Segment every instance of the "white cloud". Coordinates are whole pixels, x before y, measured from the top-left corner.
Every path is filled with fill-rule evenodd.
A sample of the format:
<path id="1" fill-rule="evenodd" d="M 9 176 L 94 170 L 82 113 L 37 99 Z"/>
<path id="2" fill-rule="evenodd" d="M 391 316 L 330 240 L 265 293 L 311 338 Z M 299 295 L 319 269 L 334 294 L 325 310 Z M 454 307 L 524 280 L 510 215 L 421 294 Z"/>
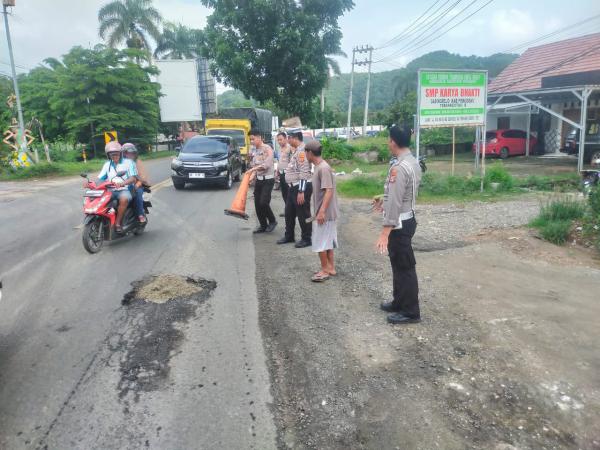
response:
<path id="1" fill-rule="evenodd" d="M 86 47 L 99 43 L 97 14 L 102 5 L 106 4 L 109 0 L 68 0 L 34 1 L 19 0 L 9 19 L 16 63 L 22 66 L 19 71 L 36 66 L 49 57 L 59 57 L 69 51 L 73 46 L 80 45 Z M 210 11 L 201 5 L 200 0 L 155 0 L 155 6 L 167 20 L 180 23 L 196 28 L 203 28 Z M 4 37 L 1 38 L 0 71 L 8 71 L 8 52 Z M 1 31 L 4 36 L 4 26 L 2 21 Z"/>
<path id="2" fill-rule="evenodd" d="M 529 12 L 522 11 L 517 9 L 511 9 L 509 10 L 497 10 L 492 14 L 490 22 L 490 28 L 493 39 L 498 43 L 509 46 L 516 45 L 533 38 L 539 35 L 540 30 Z"/>

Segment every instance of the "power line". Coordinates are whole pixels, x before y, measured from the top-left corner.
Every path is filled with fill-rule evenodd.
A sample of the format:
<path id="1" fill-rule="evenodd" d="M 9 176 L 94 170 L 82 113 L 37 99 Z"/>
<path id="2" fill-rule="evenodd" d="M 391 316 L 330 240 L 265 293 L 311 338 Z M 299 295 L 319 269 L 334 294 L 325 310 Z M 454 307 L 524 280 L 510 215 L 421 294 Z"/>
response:
<path id="1" fill-rule="evenodd" d="M 486 7 L 495 0 L 489 0 L 476 10 L 454 25 L 431 39 L 427 40 L 423 43 L 417 46 L 410 48 L 403 53 L 396 54 L 396 59 L 400 56 L 406 55 L 431 43 L 437 40 L 446 34 L 460 25 Z M 444 27 L 442 26 L 429 35 L 430 38 L 437 31 Z M 472 2 L 468 7 L 463 9 L 461 13 L 470 7 L 474 2 Z M 376 61 L 377 62 L 381 62 L 384 60 Z M 459 13 L 455 18 L 458 17 Z"/>
<path id="2" fill-rule="evenodd" d="M 444 16 L 461 2 L 463 0 L 458 0 L 452 4 L 438 15 L 433 21 L 418 34 L 405 45 L 391 54 L 387 56 L 380 59 L 379 61 L 386 60 L 390 59 L 399 54 L 406 48 L 411 46 L 416 41 L 435 27 L 439 23 L 441 22 Z M 472 4 L 479 0 L 474 0 L 471 4 L 462 10 L 455 16 L 450 18 L 442 27 L 449 22 L 453 20 L 461 14 L 466 9 Z M 434 32 L 439 29 L 440 28 L 435 28 Z"/>
<path id="3" fill-rule="evenodd" d="M 534 77 L 536 77 L 557 69 L 569 63 L 577 60 L 583 57 L 595 52 L 596 50 L 600 50 L 600 44 L 588 49 L 579 54 L 565 59 L 549 67 L 538 72 L 513 82 L 490 91 L 490 93 L 499 92 Z"/>
<path id="4" fill-rule="evenodd" d="M 580 34 L 581 29 L 574 30 L 573 27 L 577 27 L 597 19 L 600 18 L 600 14 L 597 15 L 567 26 L 558 30 L 556 30 L 545 35 L 537 37 L 532 40 L 525 42 L 506 50 L 505 50 L 500 53 L 509 53 L 524 47 L 529 47 L 532 45 L 562 33 L 566 31 L 571 32 L 575 31 L 578 34 Z"/>
<path id="5" fill-rule="evenodd" d="M 32 67 L 28 67 L 17 64 L 15 64 L 15 68 L 16 67 L 26 70 L 30 70 L 34 69 Z M 10 66 L 10 62 L 5 62 L 7 61 L 0 60 L 0 64 L 1 64 L 5 65 Z"/>
<path id="6" fill-rule="evenodd" d="M 379 47 L 374 50 L 382 49 L 388 47 L 399 40 L 402 40 L 408 31 L 412 29 L 416 25 L 417 25 L 422 18 L 437 4 L 442 0 L 436 0 L 427 10 L 399 34 L 389 40 L 383 44 Z M 430 17 L 434 15 L 442 7 L 450 0 L 445 0 L 438 10 L 434 11 Z M 428 18 L 427 17 L 426 22 Z"/>

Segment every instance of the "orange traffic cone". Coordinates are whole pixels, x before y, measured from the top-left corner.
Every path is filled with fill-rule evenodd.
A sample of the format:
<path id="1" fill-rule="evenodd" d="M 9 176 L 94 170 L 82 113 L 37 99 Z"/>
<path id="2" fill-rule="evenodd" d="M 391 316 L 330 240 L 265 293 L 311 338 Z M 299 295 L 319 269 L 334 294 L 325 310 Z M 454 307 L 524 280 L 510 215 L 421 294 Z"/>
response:
<path id="1" fill-rule="evenodd" d="M 251 175 L 249 172 L 246 172 L 242 180 L 239 188 L 233 200 L 232 204 L 230 208 L 224 210 L 225 214 L 246 220 L 250 217 L 245 213 L 246 201 L 250 183 L 250 179 Z"/>

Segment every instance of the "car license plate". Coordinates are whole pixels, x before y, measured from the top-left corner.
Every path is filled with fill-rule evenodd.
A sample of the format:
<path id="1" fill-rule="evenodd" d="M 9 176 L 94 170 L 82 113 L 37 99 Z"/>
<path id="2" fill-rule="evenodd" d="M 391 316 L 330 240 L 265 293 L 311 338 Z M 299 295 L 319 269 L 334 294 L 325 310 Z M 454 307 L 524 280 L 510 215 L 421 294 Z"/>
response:
<path id="1" fill-rule="evenodd" d="M 205 174 L 203 173 L 189 173 L 189 178 L 205 178 Z"/>

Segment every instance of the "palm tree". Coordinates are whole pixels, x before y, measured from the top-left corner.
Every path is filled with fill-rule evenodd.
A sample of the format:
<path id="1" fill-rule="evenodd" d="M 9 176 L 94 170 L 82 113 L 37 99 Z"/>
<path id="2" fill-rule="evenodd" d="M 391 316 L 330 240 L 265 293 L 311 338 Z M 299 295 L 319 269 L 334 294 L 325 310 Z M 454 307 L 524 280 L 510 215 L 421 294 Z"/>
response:
<path id="1" fill-rule="evenodd" d="M 202 34 L 201 30 L 191 29 L 181 24 L 166 23 L 162 34 L 158 40 L 154 55 L 156 58 L 161 57 L 168 59 L 178 59 L 195 58 L 199 56 L 199 48 L 201 44 Z"/>
<path id="2" fill-rule="evenodd" d="M 327 80 L 326 85 L 322 88 L 321 95 L 321 109 L 322 123 L 322 127 L 323 133 L 325 130 L 325 117 L 324 113 L 325 105 L 325 91 L 329 86 L 330 81 L 332 77 L 331 75 L 340 76 L 341 72 L 339 64 L 332 56 L 348 56 L 342 51 L 338 51 L 331 55 L 326 56 L 327 68 Z"/>
<path id="3" fill-rule="evenodd" d="M 100 23 L 99 32 L 100 37 L 106 40 L 109 47 L 114 48 L 123 43 L 129 48 L 150 51 L 149 37 L 153 38 L 156 42 L 160 37 L 160 33 L 159 26 L 162 20 L 160 13 L 152 5 L 152 0 L 115 0 L 103 6 L 99 11 L 98 18 Z"/>

